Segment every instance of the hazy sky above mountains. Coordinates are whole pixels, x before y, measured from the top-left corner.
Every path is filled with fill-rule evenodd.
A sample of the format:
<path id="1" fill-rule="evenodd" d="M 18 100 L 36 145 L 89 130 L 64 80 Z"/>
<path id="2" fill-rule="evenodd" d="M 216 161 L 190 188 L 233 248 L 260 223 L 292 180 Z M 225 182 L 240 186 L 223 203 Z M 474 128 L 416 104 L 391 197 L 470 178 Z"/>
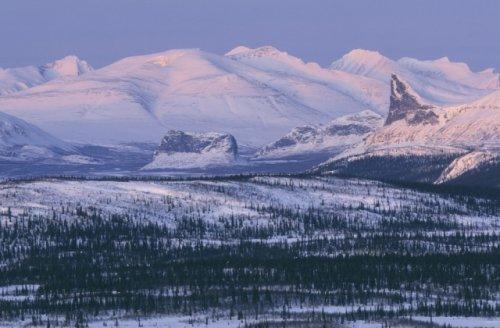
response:
<path id="1" fill-rule="evenodd" d="M 326 66 L 353 48 L 377 50 L 387 56 L 395 59 L 406 56 L 422 59 L 432 59 L 447 56 L 454 61 L 464 61 L 477 71 L 491 66 L 500 70 L 500 0 L 467 1 L 453 0 L 371 1 L 295 0 L 255 0 L 249 1 L 227 0 L 43 0 L 1 0 L 0 5 L 0 67 L 11 67 L 45 63 L 69 54 L 74 54 L 89 61 L 94 67 L 100 67 L 126 56 L 155 52 L 175 48 L 196 48 L 221 54 L 238 45 L 254 46 L 271 45 L 307 61 L 314 61 Z"/>

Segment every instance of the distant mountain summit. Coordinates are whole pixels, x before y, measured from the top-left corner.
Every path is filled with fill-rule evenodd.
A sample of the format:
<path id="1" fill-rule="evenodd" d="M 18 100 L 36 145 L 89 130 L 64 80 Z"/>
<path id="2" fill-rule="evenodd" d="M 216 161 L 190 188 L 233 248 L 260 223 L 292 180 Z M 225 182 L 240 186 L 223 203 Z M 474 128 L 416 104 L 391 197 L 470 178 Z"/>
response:
<path id="1" fill-rule="evenodd" d="M 75 56 L 68 56 L 62 59 L 40 66 L 29 66 L 25 67 L 4 69 L 0 68 L 0 96 L 6 95 L 25 90 L 32 87 L 36 86 L 61 77 L 76 77 L 94 70 L 86 61 L 82 60 Z"/>

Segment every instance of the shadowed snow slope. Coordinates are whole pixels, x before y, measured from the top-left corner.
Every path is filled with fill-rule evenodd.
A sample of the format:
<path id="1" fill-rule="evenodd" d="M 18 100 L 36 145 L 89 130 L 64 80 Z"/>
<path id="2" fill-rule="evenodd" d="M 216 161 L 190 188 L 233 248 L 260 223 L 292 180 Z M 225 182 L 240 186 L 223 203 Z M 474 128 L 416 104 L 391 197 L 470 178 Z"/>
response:
<path id="1" fill-rule="evenodd" d="M 57 157 L 59 155 L 74 153 L 74 148 L 70 145 L 52 136 L 38 128 L 24 121 L 0 112 L 0 159 L 4 161 L 6 160 L 23 161 L 49 159 Z"/>
<path id="2" fill-rule="evenodd" d="M 5 69 L 0 68 L 0 96 L 24 90 L 47 82 L 54 79 L 62 77 L 75 77 L 91 71 L 92 67 L 86 62 L 74 56 L 67 56 L 67 57 L 39 67 L 31 66 L 17 68 Z"/>

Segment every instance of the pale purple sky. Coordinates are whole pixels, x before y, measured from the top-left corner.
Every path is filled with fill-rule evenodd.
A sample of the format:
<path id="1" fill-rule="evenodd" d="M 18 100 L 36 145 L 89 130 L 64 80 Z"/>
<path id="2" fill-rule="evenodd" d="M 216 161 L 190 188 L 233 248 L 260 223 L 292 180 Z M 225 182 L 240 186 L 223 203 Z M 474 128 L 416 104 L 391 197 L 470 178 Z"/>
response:
<path id="1" fill-rule="evenodd" d="M 451 60 L 467 62 L 475 71 L 489 67 L 500 68 L 500 0 L 469 1 L 451 0 L 387 0 L 383 1 L 285 0 L 48 0 L 0 0 L 0 67 L 11 67 L 45 63 L 69 54 L 74 54 L 89 61 L 94 67 L 101 67 L 125 56 L 155 52 L 175 48 L 196 48 L 221 54 L 238 45 L 251 46 L 272 45 L 308 61 L 315 61 L 325 66 L 353 48 L 377 50 L 387 56 L 395 59 L 406 56 L 422 59 L 433 59 L 447 55 Z"/>

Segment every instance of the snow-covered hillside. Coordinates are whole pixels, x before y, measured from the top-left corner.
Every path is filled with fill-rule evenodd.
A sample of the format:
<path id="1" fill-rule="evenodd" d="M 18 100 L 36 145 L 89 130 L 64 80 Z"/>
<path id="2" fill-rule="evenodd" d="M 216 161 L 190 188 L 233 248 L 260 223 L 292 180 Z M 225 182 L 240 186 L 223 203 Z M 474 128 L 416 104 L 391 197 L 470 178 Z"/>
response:
<path id="1" fill-rule="evenodd" d="M 316 126 L 303 126 L 295 128 L 290 132 L 278 140 L 264 147 L 258 154 L 258 158 L 276 158 L 293 156 L 321 152 L 339 152 L 345 149 L 345 147 L 357 144 L 367 135 L 383 125 L 383 118 L 376 113 L 367 110 L 355 114 L 343 116 L 333 120 L 324 125 Z"/>
<path id="2" fill-rule="evenodd" d="M 154 142 L 162 137 L 164 130 L 175 129 L 198 132 L 214 131 L 233 134 L 241 144 L 259 147 L 276 140 L 294 128 L 306 124 L 323 124 L 341 116 L 368 110 L 384 115 L 387 111 L 389 90 L 384 78 L 357 70 L 350 72 L 340 65 L 334 69 L 323 68 L 314 63 L 305 63 L 300 59 L 271 47 L 255 48 L 237 47 L 223 56 L 192 49 L 172 50 L 154 54 L 126 58 L 100 69 L 68 80 L 57 79 L 15 94 L 0 97 L 0 110 L 30 122 L 64 140 L 104 145 L 128 142 Z M 432 104 L 462 103 L 483 96 L 496 86 L 492 81 L 499 76 L 491 71 L 470 75 L 480 83 L 474 88 L 458 83 L 463 75 L 428 76 L 405 70 L 411 76 L 418 76 L 419 85 L 430 86 L 431 94 Z"/>
<path id="3" fill-rule="evenodd" d="M 92 71 L 92 68 L 86 61 L 82 60 L 75 56 L 68 56 L 62 59 L 40 66 L 31 66 L 16 68 L 0 69 L 0 96 L 17 92 L 42 84 L 54 79 L 62 77 L 76 77 L 88 72 Z"/>
<path id="4" fill-rule="evenodd" d="M 191 133 L 175 130 L 171 130 L 166 134 L 155 152 L 152 162 L 146 165 L 142 170 L 165 169 L 179 169 L 202 168 L 218 166 L 226 166 L 235 164 L 238 155 L 237 148 L 237 144 L 235 139 L 231 134 L 209 133 Z"/>
<path id="5" fill-rule="evenodd" d="M 0 160 L 5 161 L 25 161 L 55 159 L 65 155 L 71 160 L 76 151 L 73 146 L 45 132 L 33 125 L 4 113 L 0 113 Z"/>
<path id="6" fill-rule="evenodd" d="M 465 174 L 475 170 L 480 170 L 483 166 L 487 165 L 498 164 L 500 161 L 500 154 L 486 151 L 473 151 L 457 158 L 442 172 L 441 176 L 437 179 L 435 183 L 438 184 L 445 183 L 453 180 Z"/>

